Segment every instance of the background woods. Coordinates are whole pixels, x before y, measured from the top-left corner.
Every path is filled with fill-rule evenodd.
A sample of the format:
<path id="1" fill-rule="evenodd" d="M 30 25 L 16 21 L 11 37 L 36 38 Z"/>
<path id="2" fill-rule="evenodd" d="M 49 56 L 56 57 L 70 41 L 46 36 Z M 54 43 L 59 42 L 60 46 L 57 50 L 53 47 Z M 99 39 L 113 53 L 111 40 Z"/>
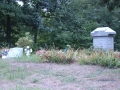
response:
<path id="1" fill-rule="evenodd" d="M 70 45 L 75 48 L 87 48 L 91 46 L 92 44 L 92 39 L 90 35 L 90 32 L 94 30 L 95 28 L 100 27 L 109 27 L 116 31 L 118 33 L 115 37 L 115 48 L 116 50 L 120 50 L 120 42 L 119 38 L 120 38 L 119 32 L 120 26 L 120 14 L 119 16 L 120 7 L 119 9 L 120 1 L 118 0 L 1 0 L 0 3 L 0 45 L 1 47 L 6 46 L 11 47 L 17 45 L 15 44 L 20 38 L 25 37 L 25 33 L 28 32 L 30 33 L 30 36 L 33 41 L 34 42 L 32 46 L 37 48 L 42 47 L 49 47 L 54 45 L 57 47 L 61 48 L 65 48 L 67 46 L 65 45 Z M 22 2 L 21 6 L 17 1 Z"/>

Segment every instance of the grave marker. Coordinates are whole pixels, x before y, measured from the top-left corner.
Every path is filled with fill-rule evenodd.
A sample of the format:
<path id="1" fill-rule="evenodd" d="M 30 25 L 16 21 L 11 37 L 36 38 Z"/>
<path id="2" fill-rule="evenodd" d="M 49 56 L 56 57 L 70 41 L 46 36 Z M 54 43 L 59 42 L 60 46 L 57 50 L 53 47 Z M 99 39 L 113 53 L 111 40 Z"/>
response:
<path id="1" fill-rule="evenodd" d="M 115 31 L 108 27 L 101 27 L 99 28 L 98 28 L 91 32 L 91 36 L 93 37 L 93 47 L 96 49 L 111 50 L 114 50 L 114 37 L 116 33 Z"/>
<path id="2" fill-rule="evenodd" d="M 14 48 L 10 48 L 10 49 L 6 58 L 12 58 L 21 57 L 23 54 L 23 48 L 20 48 L 16 47 Z"/>

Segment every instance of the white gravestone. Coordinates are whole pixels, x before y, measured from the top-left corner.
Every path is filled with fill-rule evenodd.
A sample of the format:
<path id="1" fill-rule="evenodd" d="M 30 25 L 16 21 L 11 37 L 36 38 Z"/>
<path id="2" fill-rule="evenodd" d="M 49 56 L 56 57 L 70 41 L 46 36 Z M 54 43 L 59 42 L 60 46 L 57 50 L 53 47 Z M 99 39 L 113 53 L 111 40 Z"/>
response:
<path id="1" fill-rule="evenodd" d="M 108 27 L 102 27 L 98 28 L 91 32 L 91 36 L 93 37 L 93 47 L 96 49 L 111 50 L 114 50 L 114 37 L 116 33 L 116 32 L 111 29 Z"/>
<path id="2" fill-rule="evenodd" d="M 7 58 L 12 58 L 21 57 L 23 54 L 23 48 L 20 48 L 16 47 L 14 48 L 10 48 L 9 52 L 8 53 Z"/>

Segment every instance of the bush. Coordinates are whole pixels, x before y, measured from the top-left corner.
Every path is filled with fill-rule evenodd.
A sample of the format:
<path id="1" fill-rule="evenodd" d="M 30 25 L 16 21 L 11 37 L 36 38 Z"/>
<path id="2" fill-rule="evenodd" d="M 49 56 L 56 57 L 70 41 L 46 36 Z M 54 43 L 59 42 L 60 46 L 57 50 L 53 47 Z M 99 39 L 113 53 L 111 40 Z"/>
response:
<path id="1" fill-rule="evenodd" d="M 33 45 L 33 39 L 29 32 L 26 32 L 25 35 L 25 37 L 20 37 L 16 43 L 15 44 L 19 47 L 31 46 L 30 47 Z"/>

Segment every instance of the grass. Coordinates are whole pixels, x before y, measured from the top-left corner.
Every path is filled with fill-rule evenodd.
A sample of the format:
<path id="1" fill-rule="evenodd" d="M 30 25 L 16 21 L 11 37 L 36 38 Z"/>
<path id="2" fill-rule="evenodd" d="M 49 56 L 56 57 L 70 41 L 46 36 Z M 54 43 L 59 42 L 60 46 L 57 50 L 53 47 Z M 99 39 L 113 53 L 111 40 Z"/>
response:
<path id="1" fill-rule="evenodd" d="M 56 68 L 56 63 L 55 66 L 50 63 L 52 65 L 46 64 L 45 64 L 42 66 L 40 66 L 42 65 L 37 63 L 32 60 L 28 62 L 27 60 L 27 64 L 26 66 L 26 61 L 22 60 L 22 64 L 21 61 L 19 61 L 13 60 L 15 61 L 10 62 L 10 60 L 1 59 L 0 62 L 0 90 L 51 90 L 50 88 L 52 87 L 52 90 L 58 90 L 56 89 L 60 87 L 61 87 L 61 90 L 65 88 L 66 89 L 68 88 L 67 85 L 73 85 L 74 88 L 80 87 L 84 87 L 81 85 L 84 84 L 87 82 L 88 79 L 89 83 L 91 79 L 95 81 L 97 77 L 97 80 L 101 75 L 105 74 L 106 77 L 107 75 L 109 79 L 109 75 L 113 75 L 115 77 L 114 75 L 117 75 L 119 80 L 120 69 L 109 69 L 103 73 L 102 70 L 104 70 L 103 68 L 97 69 L 95 67 L 95 70 L 93 72 L 85 74 L 81 77 L 78 75 L 83 74 L 80 70 L 82 68 L 75 69 L 78 70 L 74 72 L 75 68 L 73 66 L 74 70 L 67 68 L 66 70 L 66 65 L 63 65 L 62 69 L 55 70 L 54 68 Z M 88 84 L 87 89 L 89 90 L 94 89 L 96 87 L 88 88 L 92 86 L 89 86 Z M 6 85 L 4 88 L 3 84 L 4 84 L 6 83 L 8 88 L 6 89 Z M 57 68 L 60 68 L 58 64 Z M 41 85 L 45 86 L 43 87 L 39 86 Z M 114 83 L 115 82 L 109 81 L 110 82 Z M 30 65 L 29 67 L 29 64 L 32 64 Z M 33 66 L 31 66 L 31 65 L 35 65 Z M 32 62 L 34 63 L 30 63 L 31 62 Z M 86 70 L 85 71 L 86 73 Z"/>
<path id="2" fill-rule="evenodd" d="M 32 88 L 28 88 L 24 87 L 21 85 L 16 85 L 16 87 L 14 88 L 8 89 L 11 90 L 44 90 L 46 89 L 41 89 L 37 87 Z"/>
<path id="3" fill-rule="evenodd" d="M 9 70 L 7 74 L 6 75 L 9 80 L 22 79 L 24 80 L 26 76 L 27 78 L 28 74 L 25 68 L 19 67 L 17 68 L 13 70 L 14 69 Z"/>
<path id="4" fill-rule="evenodd" d="M 120 59 L 115 52 L 111 51 L 94 51 L 89 54 L 85 53 L 85 50 L 82 54 L 81 52 L 80 59 L 77 61 L 81 64 L 86 64 L 95 65 L 99 65 L 104 67 L 113 68 L 119 68 L 120 66 Z"/>
<path id="5" fill-rule="evenodd" d="M 55 76 L 58 80 L 62 81 L 64 84 L 69 83 L 77 83 L 77 79 L 74 75 L 66 74 L 68 73 L 59 72 L 55 72 L 51 74 L 51 76 Z"/>
<path id="6" fill-rule="evenodd" d="M 24 56 L 16 59 L 20 62 L 31 62 L 38 63 L 42 62 L 55 63 L 62 64 L 60 63 L 65 64 L 70 64 L 76 62 L 80 63 L 81 64 L 99 65 L 104 67 L 113 68 L 119 68 L 120 66 L 120 59 L 119 54 L 116 53 L 112 51 L 106 51 L 98 50 L 100 51 L 95 51 L 90 48 L 90 49 L 79 50 L 69 49 L 65 52 L 64 52 L 61 50 L 49 49 L 51 50 L 40 50 L 36 52 L 38 53 L 30 55 L 29 57 L 24 55 Z"/>
<path id="7" fill-rule="evenodd" d="M 72 49 L 69 49 L 65 52 L 64 52 L 61 50 L 52 49 L 46 50 L 40 50 L 35 53 L 37 54 L 32 54 L 29 56 L 24 55 L 21 57 L 16 58 L 17 61 L 22 62 L 26 62 L 39 63 L 43 62 L 54 63 L 71 64 L 69 63 L 79 62 L 81 64 L 99 65 L 104 67 L 113 68 L 119 68 L 120 66 L 120 54 L 112 51 L 101 51 L 103 50 L 96 51 L 93 49 L 92 48 L 88 49 L 78 50 L 80 49 L 76 50 L 75 50 L 71 48 Z M 5 64 L 0 64 L 3 65 Z M 1 65 L 0 67 L 2 67 Z"/>
<path id="8" fill-rule="evenodd" d="M 101 74 L 102 74 L 103 69 L 99 69 L 95 71 L 96 72 L 91 73 L 84 77 L 89 78 L 94 78 L 100 75 Z"/>
<path id="9" fill-rule="evenodd" d="M 42 62 L 42 60 L 40 56 L 33 54 L 29 56 L 24 55 L 21 57 L 16 58 L 17 61 L 22 62 L 27 62 L 38 63 Z"/>
<path id="10" fill-rule="evenodd" d="M 11 80 L 23 79 L 28 76 L 28 74 L 25 68 L 23 67 L 19 67 L 15 68 L 11 66 L 11 65 L 6 62 L 8 61 L 1 61 L 4 62 L 0 64 L 3 64 L 0 66 L 4 65 L 2 66 L 4 67 L 0 67 L 0 73 L 1 71 L 0 76 L 0 80 L 6 79 Z"/>
<path id="11" fill-rule="evenodd" d="M 38 56 L 42 58 L 40 59 L 45 59 L 42 61 L 46 61 L 52 63 L 56 63 L 69 64 L 73 62 L 74 62 L 73 57 L 74 56 L 75 58 L 74 54 L 74 50 L 73 49 L 69 50 L 66 50 L 68 51 L 64 53 L 62 50 L 49 49 L 51 50 L 39 50 L 37 53 Z"/>
<path id="12" fill-rule="evenodd" d="M 64 64 L 63 67 L 72 63 L 76 62 L 80 64 L 97 65 L 109 68 L 119 68 L 120 66 L 120 57 L 118 53 L 111 51 L 102 52 L 104 51 L 85 50 L 87 49 L 82 50 L 78 50 L 70 49 L 66 51 L 68 52 L 62 52 L 62 50 L 56 50 L 50 49 L 52 50 L 45 50 L 45 51 L 30 55 L 29 57 L 24 55 L 21 57 L 14 59 L 13 61 L 8 59 L 0 59 L 0 83 L 4 83 L 5 82 L 9 84 L 16 84 L 12 87 L 9 86 L 9 90 L 50 90 L 47 86 L 45 87 L 39 87 L 39 85 L 43 84 L 47 85 L 46 84 L 50 82 L 55 86 L 57 82 L 61 82 L 62 84 L 59 85 L 66 85 L 73 84 L 78 86 L 82 83 L 84 83 L 87 81 L 84 79 L 93 79 L 100 78 L 97 76 L 100 76 L 104 74 L 105 76 L 113 75 L 114 78 L 117 73 L 118 79 L 117 77 L 118 81 L 120 79 L 119 74 L 120 76 L 120 70 L 118 69 L 110 69 L 106 71 L 105 70 L 103 74 L 103 68 L 101 69 L 96 69 L 95 71 L 88 74 L 82 75 L 85 77 L 79 78 L 78 76 L 83 73 L 82 72 L 78 74 L 74 73 L 71 74 L 69 71 L 69 73 L 58 69 L 55 72 L 53 68 L 57 68 L 51 66 L 52 64 L 50 63 L 56 63 L 61 65 Z M 50 66 L 40 66 L 42 62 L 46 62 L 50 64 Z M 93 89 L 94 90 L 94 87 L 87 89 L 89 90 Z M 0 86 L 3 89 L 1 90 L 6 90 L 5 88 Z M 80 72 L 80 68 L 76 70 Z M 28 65 L 31 64 L 28 68 L 27 64 Z M 34 86 L 29 86 L 29 85 L 33 85 Z M 52 87 L 55 88 L 54 86 Z M 65 88 L 67 87 L 62 87 Z"/>

